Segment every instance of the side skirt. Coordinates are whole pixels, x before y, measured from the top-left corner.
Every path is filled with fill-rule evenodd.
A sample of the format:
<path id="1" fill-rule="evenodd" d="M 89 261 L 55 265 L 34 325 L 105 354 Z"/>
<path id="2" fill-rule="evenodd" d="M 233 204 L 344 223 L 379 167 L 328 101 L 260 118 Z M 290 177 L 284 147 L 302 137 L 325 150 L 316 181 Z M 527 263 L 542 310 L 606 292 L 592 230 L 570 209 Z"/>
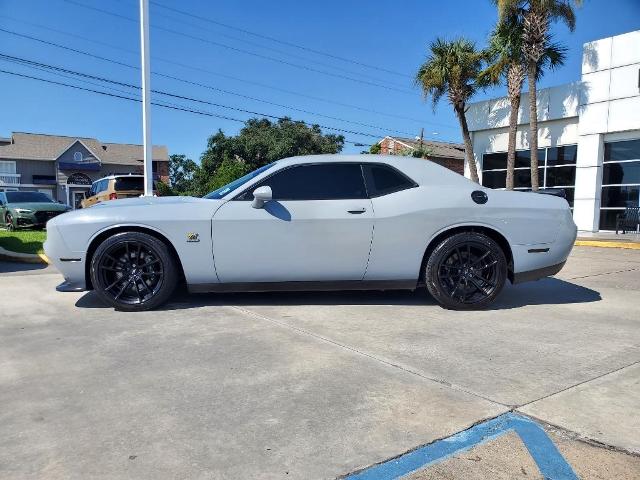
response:
<path id="1" fill-rule="evenodd" d="M 246 282 L 224 283 L 189 284 L 187 289 L 192 293 L 217 292 L 259 292 L 282 291 L 330 291 L 353 290 L 414 290 L 418 285 L 416 279 L 410 280 L 351 281 L 303 281 L 281 282 Z"/>

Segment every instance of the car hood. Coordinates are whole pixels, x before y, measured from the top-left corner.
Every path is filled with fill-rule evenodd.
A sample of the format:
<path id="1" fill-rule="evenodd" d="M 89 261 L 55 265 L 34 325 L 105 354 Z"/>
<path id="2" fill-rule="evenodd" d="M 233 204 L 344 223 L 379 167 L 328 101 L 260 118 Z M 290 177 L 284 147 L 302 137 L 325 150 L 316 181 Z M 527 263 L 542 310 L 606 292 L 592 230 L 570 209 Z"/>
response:
<path id="1" fill-rule="evenodd" d="M 62 204 L 57 203 L 43 202 L 21 202 L 19 203 L 9 203 L 7 208 L 14 209 L 27 209 L 35 211 L 48 211 L 63 212 L 67 210 L 67 206 Z"/>

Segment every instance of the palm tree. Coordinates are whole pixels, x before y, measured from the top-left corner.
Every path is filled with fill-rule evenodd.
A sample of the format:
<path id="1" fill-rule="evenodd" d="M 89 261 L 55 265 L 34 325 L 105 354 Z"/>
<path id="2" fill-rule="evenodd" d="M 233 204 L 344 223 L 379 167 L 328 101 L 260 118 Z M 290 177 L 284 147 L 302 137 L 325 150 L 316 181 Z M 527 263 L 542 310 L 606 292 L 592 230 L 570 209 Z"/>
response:
<path id="1" fill-rule="evenodd" d="M 479 86 L 477 82 L 478 76 L 483 67 L 485 52 L 476 50 L 474 42 L 461 38 L 452 41 L 448 41 L 438 38 L 429 47 L 430 52 L 425 62 L 418 70 L 415 81 L 423 90 L 425 97 L 431 97 L 434 109 L 441 98 L 446 95 L 455 112 L 461 127 L 465 148 L 465 153 L 469 167 L 471 178 L 475 183 L 479 181 L 477 168 L 473 153 L 473 148 L 466 118 L 466 108 L 467 103 L 477 90 Z"/>
<path id="2" fill-rule="evenodd" d="M 575 13 L 572 5 L 581 5 L 582 0 L 497 0 L 501 20 L 513 15 L 520 16 L 522 24 L 522 48 L 525 61 L 527 81 L 529 86 L 531 169 L 531 182 L 533 191 L 537 191 L 539 187 L 538 170 L 538 129 L 537 106 L 537 79 L 539 75 L 539 66 L 550 41 L 549 29 L 551 22 L 560 21 L 564 22 L 571 32 L 575 29 Z"/>
<path id="3" fill-rule="evenodd" d="M 508 15 L 504 15 L 498 22 L 490 36 L 488 50 L 489 66 L 480 75 L 479 79 L 482 84 L 493 85 L 500 84 L 505 78 L 507 86 L 507 93 L 510 104 L 507 163 L 506 188 L 511 191 L 514 187 L 514 177 L 518 115 L 521 99 L 521 93 L 526 75 L 526 60 L 523 49 L 523 34 L 524 28 L 522 20 L 514 10 Z M 538 64 L 536 80 L 542 75 L 547 67 L 554 69 L 564 64 L 566 48 L 553 42 L 548 37 L 544 53 Z M 500 0 L 494 0 L 495 4 Z"/>

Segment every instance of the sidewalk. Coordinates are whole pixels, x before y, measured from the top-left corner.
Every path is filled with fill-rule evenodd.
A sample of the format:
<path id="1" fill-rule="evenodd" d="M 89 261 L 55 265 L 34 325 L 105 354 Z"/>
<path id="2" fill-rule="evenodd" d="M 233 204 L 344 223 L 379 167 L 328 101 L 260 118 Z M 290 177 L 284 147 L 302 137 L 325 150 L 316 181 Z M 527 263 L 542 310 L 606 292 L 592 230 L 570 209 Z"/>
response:
<path id="1" fill-rule="evenodd" d="M 576 246 L 587 246 L 611 248 L 618 248 L 635 249 L 640 250 L 640 233 L 615 234 L 614 232 L 585 232 L 579 231 L 576 242 Z"/>

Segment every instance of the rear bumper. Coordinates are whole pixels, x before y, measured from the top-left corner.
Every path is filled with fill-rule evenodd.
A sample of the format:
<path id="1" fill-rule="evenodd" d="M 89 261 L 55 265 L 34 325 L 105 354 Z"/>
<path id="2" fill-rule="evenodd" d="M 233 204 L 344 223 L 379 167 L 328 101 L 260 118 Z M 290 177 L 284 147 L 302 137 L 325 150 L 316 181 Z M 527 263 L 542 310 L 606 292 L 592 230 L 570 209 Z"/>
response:
<path id="1" fill-rule="evenodd" d="M 514 273 L 513 278 L 513 284 L 517 284 L 530 281 L 539 280 L 539 279 L 554 275 L 561 271 L 567 261 L 563 261 L 563 262 L 553 265 L 540 268 L 533 270 L 518 273 Z"/>

